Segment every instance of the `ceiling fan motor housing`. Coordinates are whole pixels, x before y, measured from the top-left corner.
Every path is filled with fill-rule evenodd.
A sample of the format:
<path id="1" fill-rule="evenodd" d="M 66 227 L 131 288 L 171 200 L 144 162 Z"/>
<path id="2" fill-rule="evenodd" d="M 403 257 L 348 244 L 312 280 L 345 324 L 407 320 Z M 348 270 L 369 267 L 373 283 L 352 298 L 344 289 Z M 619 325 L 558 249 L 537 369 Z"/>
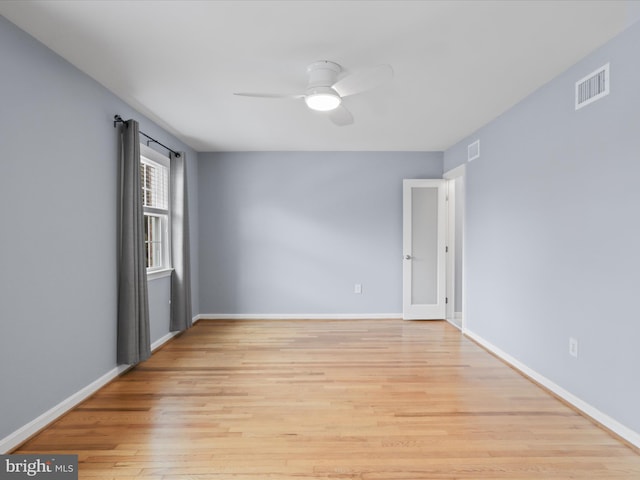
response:
<path id="1" fill-rule="evenodd" d="M 341 96 L 331 87 L 335 83 L 338 75 L 342 69 L 338 64 L 328 61 L 319 61 L 313 63 L 306 68 L 309 76 L 309 84 L 305 94 L 305 101 L 308 107 L 317 111 L 329 111 L 333 110 L 339 106 L 341 102 Z"/>
<path id="2" fill-rule="evenodd" d="M 334 62 L 322 60 L 324 61 L 318 61 L 311 64 L 307 67 L 307 71 L 309 79 L 308 88 L 319 87 L 331 87 L 336 81 L 338 75 L 342 70 L 341 66 Z"/>

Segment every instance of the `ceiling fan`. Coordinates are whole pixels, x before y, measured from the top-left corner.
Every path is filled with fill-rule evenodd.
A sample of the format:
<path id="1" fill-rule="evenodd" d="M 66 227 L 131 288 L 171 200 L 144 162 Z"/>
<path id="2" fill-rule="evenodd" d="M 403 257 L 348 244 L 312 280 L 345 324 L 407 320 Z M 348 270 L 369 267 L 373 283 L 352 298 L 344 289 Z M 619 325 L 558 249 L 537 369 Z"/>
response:
<path id="1" fill-rule="evenodd" d="M 287 95 L 263 93 L 234 93 L 234 95 L 251 97 L 268 98 L 303 99 L 308 107 L 313 110 L 323 112 L 328 112 L 330 120 L 336 125 L 341 126 L 352 124 L 354 120 L 353 115 L 344 105 L 342 101 L 345 97 L 370 90 L 390 80 L 393 76 L 393 68 L 389 65 L 380 65 L 361 70 L 339 79 L 339 75 L 342 71 L 342 67 L 334 62 L 324 60 L 315 62 L 306 67 L 309 79 L 307 88 L 304 93 Z"/>

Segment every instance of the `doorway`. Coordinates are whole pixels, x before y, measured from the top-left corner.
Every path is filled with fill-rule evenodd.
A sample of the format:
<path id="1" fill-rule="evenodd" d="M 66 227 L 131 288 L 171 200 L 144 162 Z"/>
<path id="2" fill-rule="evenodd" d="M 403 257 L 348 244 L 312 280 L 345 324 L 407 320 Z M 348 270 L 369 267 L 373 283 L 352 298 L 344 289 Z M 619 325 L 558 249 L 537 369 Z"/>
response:
<path id="1" fill-rule="evenodd" d="M 446 308 L 446 320 L 461 330 L 464 328 L 464 313 L 465 309 L 464 294 L 464 230 L 465 164 L 444 174 L 443 178 L 446 180 L 447 210 L 447 224 L 446 295 L 447 299 Z"/>

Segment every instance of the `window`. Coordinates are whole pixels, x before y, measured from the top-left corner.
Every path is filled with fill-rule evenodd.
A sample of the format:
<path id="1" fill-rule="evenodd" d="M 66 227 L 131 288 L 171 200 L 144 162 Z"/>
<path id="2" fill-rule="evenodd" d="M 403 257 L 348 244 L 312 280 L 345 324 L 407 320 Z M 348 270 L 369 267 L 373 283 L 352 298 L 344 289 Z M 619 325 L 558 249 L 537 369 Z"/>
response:
<path id="1" fill-rule="evenodd" d="M 148 147 L 141 145 L 140 171 L 143 203 L 144 215 L 145 245 L 147 273 L 149 274 L 170 269 L 169 248 L 169 159 Z"/>

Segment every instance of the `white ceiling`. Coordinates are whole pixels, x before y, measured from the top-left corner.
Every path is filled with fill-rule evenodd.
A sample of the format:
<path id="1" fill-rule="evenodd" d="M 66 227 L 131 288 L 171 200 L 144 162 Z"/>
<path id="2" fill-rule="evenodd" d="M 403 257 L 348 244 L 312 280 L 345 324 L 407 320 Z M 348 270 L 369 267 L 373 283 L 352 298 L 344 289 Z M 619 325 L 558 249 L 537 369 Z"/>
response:
<path id="1" fill-rule="evenodd" d="M 384 150 L 423 151 L 444 150 L 494 118 L 622 30 L 630 22 L 629 10 L 637 2 L 619 1 L 237 1 L 0 1 L 0 13 L 198 151 L 336 150 Z M 256 99 L 233 96 L 232 92 L 251 91 L 294 93 L 305 91 L 307 64 L 320 59 L 338 62 L 349 72 L 379 64 L 390 63 L 396 72 L 393 80 L 379 89 L 344 99 L 355 118 L 354 126 L 335 127 L 323 114 L 309 111 L 301 100 Z"/>

